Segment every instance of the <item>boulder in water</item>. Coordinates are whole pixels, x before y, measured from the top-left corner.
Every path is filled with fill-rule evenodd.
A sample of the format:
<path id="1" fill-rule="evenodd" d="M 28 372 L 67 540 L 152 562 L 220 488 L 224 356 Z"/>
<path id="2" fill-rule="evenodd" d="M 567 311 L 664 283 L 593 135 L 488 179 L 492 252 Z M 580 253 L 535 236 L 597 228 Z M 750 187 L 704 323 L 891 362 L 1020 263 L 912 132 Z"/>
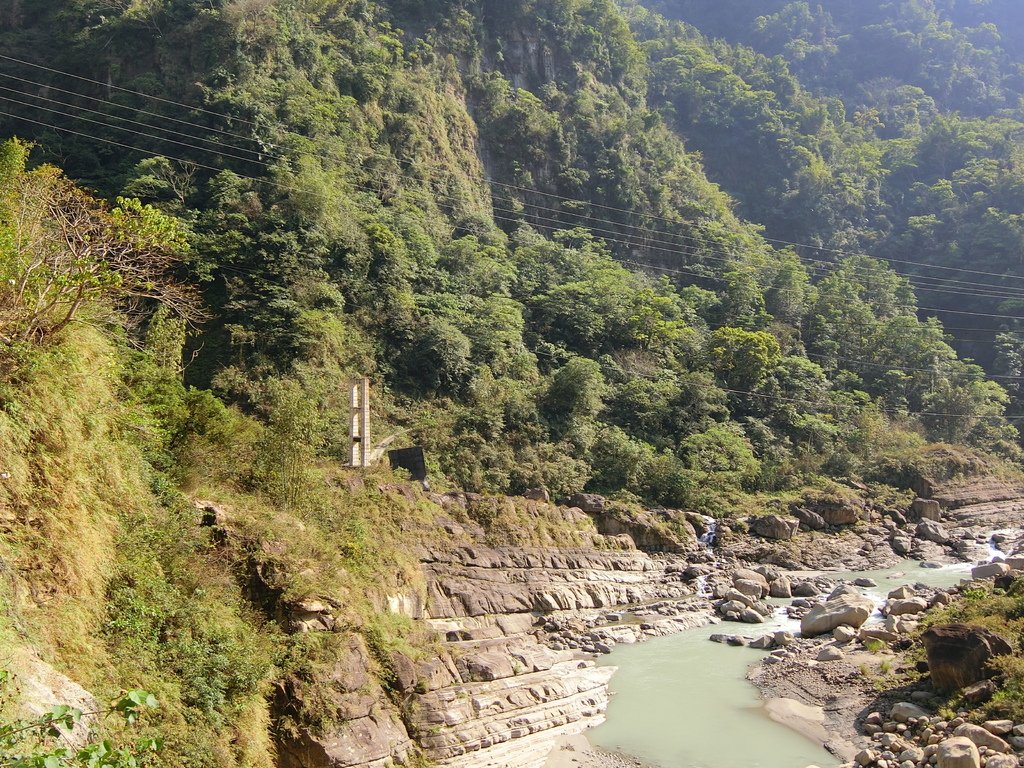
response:
<path id="1" fill-rule="evenodd" d="M 1007 574 L 1011 569 L 1005 562 L 997 561 L 978 566 L 973 568 L 971 572 L 972 579 L 978 580 L 998 577 Z"/>
<path id="2" fill-rule="evenodd" d="M 785 576 L 779 576 L 770 583 L 769 588 L 769 596 L 775 598 L 788 598 L 792 597 L 792 587 L 789 578 Z"/>
<path id="3" fill-rule="evenodd" d="M 801 620 L 801 633 L 805 636 L 809 637 L 832 632 L 837 626 L 850 626 L 858 629 L 866 622 L 874 609 L 874 602 L 865 596 L 856 594 L 843 594 L 823 603 L 813 606 Z"/>

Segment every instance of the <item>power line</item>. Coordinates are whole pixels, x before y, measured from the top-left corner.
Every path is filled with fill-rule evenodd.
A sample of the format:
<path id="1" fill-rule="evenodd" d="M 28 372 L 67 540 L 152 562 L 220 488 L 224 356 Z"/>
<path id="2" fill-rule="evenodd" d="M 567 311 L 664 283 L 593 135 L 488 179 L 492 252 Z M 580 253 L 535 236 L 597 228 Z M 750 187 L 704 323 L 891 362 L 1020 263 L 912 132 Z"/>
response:
<path id="1" fill-rule="evenodd" d="M 219 173 L 224 169 L 209 165 L 185 160 L 146 150 L 135 145 L 85 133 L 49 123 L 6 112 L 0 112 L 1 115 L 59 131 L 122 147 L 154 157 L 164 157 L 182 163 L 190 163 L 197 167 Z M 946 309 L 936 307 L 905 305 L 901 304 L 893 306 L 913 310 L 924 310 L 946 312 L 975 316 L 1004 318 L 1022 320 L 1023 316 L 982 312 L 973 312 L 964 310 Z M 242 178 L 291 191 L 314 191 L 305 187 L 287 184 L 244 174 L 235 174 Z M 631 263 L 645 268 L 670 273 L 687 274 L 682 268 L 667 267 L 624 259 L 625 263 Z M 224 155 L 198 146 L 177 142 L 198 151 L 221 157 Z M 522 223 L 520 219 L 515 219 L 493 213 L 493 218 L 515 224 Z M 378 190 L 368 186 L 351 182 L 353 187 L 376 194 Z M 667 251 L 677 255 L 681 252 L 685 253 L 686 246 L 679 246 L 674 249 L 657 249 Z M 604 239 L 619 244 L 633 246 L 637 245 L 626 241 L 622 241 L 609 238 Z M 107 126 L 137 134 L 140 132 L 115 126 Z M 141 135 L 161 141 L 162 137 L 148 134 Z M 708 256 L 709 259 L 733 263 L 728 260 Z M 453 197 L 437 193 L 436 197 L 448 198 L 457 200 Z M 736 263 L 737 267 L 746 265 Z M 503 212 L 507 209 L 496 209 Z M 71 114 L 66 117 L 76 117 Z M 256 163 L 260 165 L 267 165 L 262 163 Z"/>
<path id="2" fill-rule="evenodd" d="M 648 250 L 662 250 L 651 244 L 656 244 L 672 246 L 670 252 L 675 253 L 684 247 L 677 243 L 657 240 L 649 237 L 649 234 L 666 234 L 666 236 L 697 244 L 696 246 L 690 246 L 688 250 L 682 252 L 688 255 L 696 255 L 706 259 L 715 259 L 702 252 L 706 250 L 731 257 L 736 255 L 713 248 L 708 244 L 686 234 L 678 232 L 664 232 L 656 230 L 651 231 L 633 224 L 597 218 L 592 215 L 541 206 L 534 204 L 525 204 L 532 208 L 554 213 L 557 217 L 571 216 L 609 224 L 613 226 L 639 230 L 642 234 L 634 234 L 629 232 L 613 231 L 617 235 L 639 239 L 641 243 L 624 243 L 620 241 L 611 241 L 619 244 L 642 248 Z M 1008 294 L 1012 289 L 979 282 L 956 281 L 949 279 L 932 278 L 927 275 L 903 275 L 906 280 L 920 289 L 937 293 L 949 293 L 961 295 L 968 295 L 984 298 L 1011 300 L 1024 298 L 1018 294 Z M 117 120 L 122 120 L 153 129 L 160 130 L 190 139 L 215 143 L 209 139 L 173 131 L 168 129 L 113 115 L 109 116 L 94 110 L 90 110 L 82 106 L 12 89 L 5 89 L 19 94 L 41 99 L 67 106 L 71 109 L 87 111 Z M 213 152 L 207 148 L 165 138 L 113 125 L 97 123 L 116 130 L 123 130 L 157 140 L 164 140 L 191 148 L 199 152 Z M 552 196 L 540 190 L 496 181 L 482 177 L 476 177 L 485 183 L 518 189 L 533 194 Z M 45 108 L 36 104 L 31 104 L 13 99 L 7 99 L 17 103 L 54 113 L 70 118 L 96 123 L 88 118 Z M 942 288 L 925 285 L 925 281 L 935 283 L 941 286 L 950 287 L 954 284 L 976 287 L 984 292 L 976 292 L 968 293 L 962 290 L 947 291 Z M 79 95 L 116 106 L 120 109 L 131 109 L 121 104 L 92 96 L 57 88 L 63 92 Z M 235 159 L 269 168 L 271 167 L 260 160 L 249 159 L 222 152 L 221 156 Z M 836 268 L 836 262 L 819 259 L 804 256 L 799 258 L 805 261 L 816 262 L 824 265 L 828 268 Z M 175 122 L 204 130 L 217 130 L 186 121 L 168 118 Z M 556 223 L 562 227 L 567 224 L 559 218 L 554 218 L 539 216 L 534 216 L 536 218 Z M 409 159 L 396 158 L 381 154 L 375 154 L 370 156 L 401 162 L 410 162 Z M 554 195 L 560 200 L 592 205 L 589 201 L 575 200 Z M 231 146 L 240 152 L 246 152 L 261 157 L 260 153 L 244 148 Z M 220 131 L 222 133 L 247 140 L 253 139 L 236 134 Z M 517 215 L 521 212 L 507 209 L 500 209 Z M 956 311 L 940 308 L 930 308 L 934 311 Z M 591 227 L 594 231 L 609 232 L 609 230 Z M 855 271 L 859 273 L 864 267 L 854 267 Z M 174 103 L 189 108 L 187 104 L 171 101 Z M 623 209 L 612 209 L 627 213 L 634 213 Z M 956 269 L 960 271 L 977 271 L 968 269 Z M 61 73 L 73 77 L 79 77 L 68 73 Z M 145 113 L 160 117 L 158 113 Z M 813 266 L 810 268 L 819 269 L 823 267 Z M 635 215 L 649 216 L 649 214 L 637 214 Z M 1008 315 L 989 315 L 993 316 L 1010 316 Z M 955 269 L 952 267 L 940 267 L 942 268 Z M 5 77 L 15 77 L 1 74 Z M 443 193 L 433 193 L 438 196 Z M 1011 277 L 1016 275 L 1001 275 Z M 19 80 L 25 80 L 21 78 L 13 78 Z M 662 217 L 655 217 L 671 221 Z M 145 95 L 133 90 L 140 95 Z M 54 70 L 48 70 L 54 72 L 59 72 Z M 274 159 L 285 159 L 279 157 Z"/>
<path id="3" fill-rule="evenodd" d="M 20 64 L 100 86 L 107 89 L 111 89 L 140 96 L 160 102 L 211 115 L 222 119 L 226 118 L 257 127 L 255 122 L 232 115 L 227 115 L 215 111 L 131 89 L 109 83 L 106 83 L 79 75 L 20 59 L 0 53 L 0 58 Z"/>
<path id="4" fill-rule="evenodd" d="M 556 199 L 567 202 L 580 203 L 591 207 L 595 207 L 650 219 L 668 222 L 677 225 L 684 223 L 680 221 L 661 216 L 633 211 L 627 209 L 580 200 L 517 185 L 497 181 L 483 177 L 476 177 L 481 181 L 493 185 Z M 55 74 L 59 74 L 105 87 L 112 87 L 122 91 L 153 99 L 192 110 L 208 113 L 223 118 L 225 115 L 198 107 L 124 88 L 110 85 L 74 74 L 36 64 L 0 54 L 0 57 L 26 65 L 36 67 Z M 714 252 L 722 253 L 693 237 L 679 233 L 646 230 L 631 224 L 600 219 L 588 214 L 545 207 L 527 203 L 530 207 L 554 212 L 561 216 L 572 216 L 583 219 L 611 224 L 615 226 L 641 230 L 645 233 L 642 237 L 647 240 L 647 232 L 690 240 L 698 244 L 698 248 L 708 248 Z M 892 263 L 906 263 L 938 269 L 998 277 L 1002 279 L 1024 279 L 1024 277 L 960 268 L 882 257 L 871 257 Z M 866 254 L 819 247 L 807 244 L 762 237 L 766 242 L 774 242 L 798 247 L 814 249 L 825 252 L 832 252 L 850 256 L 862 256 Z M 948 280 L 939 284 L 948 285 L 954 282 L 993 290 L 992 298 L 1019 298 L 1016 296 L 999 296 L 994 292 L 1009 289 L 987 283 Z M 167 118 L 176 122 L 205 130 L 212 130 L 242 139 L 246 141 L 252 141 L 252 137 L 246 137 L 236 134 L 174 118 Z M 109 101 L 67 90 L 58 88 L 57 90 L 110 104 L 119 108 L 126 109 L 130 108 Z M 835 263 L 830 261 L 802 256 L 801 259 L 831 265 Z M 926 280 L 941 280 L 943 279 L 916 275 L 911 282 Z M 396 159 L 400 161 L 409 161 L 409 158 L 396 158 L 389 155 L 379 154 L 378 156 L 385 159 Z M 937 292 L 947 292 L 937 288 L 924 286 L 918 283 L 923 290 Z M 67 104 L 63 102 L 55 102 L 76 109 L 85 109 L 76 105 Z M 645 243 L 638 243 L 637 247 L 647 248 L 651 247 Z M 234 148 L 243 151 L 261 155 L 253 150 Z M 188 136 L 191 138 L 203 141 L 210 141 L 199 137 Z M 157 113 L 153 113 L 139 110 L 159 117 L 164 117 Z M 985 298 L 983 293 L 969 294 Z M 22 93 L 35 98 L 46 98 Z M 241 121 L 256 126 L 252 121 Z M 653 238 L 653 242 L 664 242 Z M 64 115 L 74 118 L 79 116 L 71 115 Z M 126 119 L 114 116 L 110 116 L 116 119 Z M 276 155 L 275 159 L 284 159 Z M 259 162 L 257 161 L 245 160 L 249 162 Z M 903 275 L 909 280 L 910 276 Z M 22 77 L 14 79 L 24 80 Z M 116 128 L 118 126 L 107 126 Z M 35 81 L 25 81 L 30 83 Z M 9 75 L 2 76 L 13 77 Z"/>

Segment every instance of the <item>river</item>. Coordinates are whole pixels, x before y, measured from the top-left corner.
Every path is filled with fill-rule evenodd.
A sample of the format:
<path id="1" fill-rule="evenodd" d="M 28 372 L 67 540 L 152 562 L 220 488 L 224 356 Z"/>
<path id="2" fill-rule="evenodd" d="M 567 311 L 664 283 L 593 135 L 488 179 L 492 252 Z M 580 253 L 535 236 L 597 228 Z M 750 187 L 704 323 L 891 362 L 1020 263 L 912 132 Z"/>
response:
<path id="1" fill-rule="evenodd" d="M 801 768 L 813 764 L 823 766 L 835 765 L 837 760 L 816 743 L 769 719 L 756 688 L 745 679 L 747 671 L 765 652 L 711 642 L 707 638 L 715 632 L 737 633 L 755 636 L 781 628 L 796 632 L 800 624 L 778 614 L 772 622 L 760 625 L 716 624 L 635 645 L 620 645 L 599 663 L 620 668 L 611 681 L 612 698 L 605 723 L 587 733 L 591 742 L 598 747 L 636 757 L 656 768 Z M 908 582 L 946 588 L 969 576 L 971 564 L 922 569 L 919 562 L 907 560 L 887 570 L 826 574 L 834 578 L 871 577 L 879 587 L 863 590 L 882 601 L 890 590 Z"/>

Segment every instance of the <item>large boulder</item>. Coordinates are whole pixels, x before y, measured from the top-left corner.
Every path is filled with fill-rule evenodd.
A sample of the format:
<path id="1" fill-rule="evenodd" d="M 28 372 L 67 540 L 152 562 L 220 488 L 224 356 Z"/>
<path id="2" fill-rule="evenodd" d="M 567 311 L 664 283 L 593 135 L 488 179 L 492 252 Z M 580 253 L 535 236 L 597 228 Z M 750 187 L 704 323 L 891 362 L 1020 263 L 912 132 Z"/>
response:
<path id="1" fill-rule="evenodd" d="M 990 732 L 981 726 L 971 723 L 962 723 L 953 731 L 953 735 L 957 737 L 964 737 L 970 739 L 977 747 L 985 747 L 992 751 L 1004 753 L 1010 751 L 1010 745 L 1004 740 L 998 736 Z"/>
<path id="2" fill-rule="evenodd" d="M 788 598 L 792 597 L 792 587 L 790 579 L 785 576 L 779 576 L 770 583 L 769 590 L 770 597 L 777 598 Z"/>
<path id="3" fill-rule="evenodd" d="M 908 537 L 901 535 L 893 535 L 891 542 L 891 546 L 894 552 L 898 555 L 904 556 L 909 555 L 912 550 L 912 542 Z"/>
<path id="4" fill-rule="evenodd" d="M 922 638 L 926 652 L 933 686 L 940 691 L 954 691 L 984 679 L 988 676 L 988 664 L 995 657 L 1011 653 L 1012 649 L 1005 639 L 983 627 L 961 624 L 934 625 L 923 633 Z"/>
<path id="5" fill-rule="evenodd" d="M 809 530 L 816 531 L 824 529 L 826 525 L 826 521 L 821 515 L 814 511 L 804 508 L 797 508 L 792 511 L 793 516 L 797 518 L 801 525 Z"/>
<path id="6" fill-rule="evenodd" d="M 962 737 L 952 737 L 939 743 L 935 754 L 938 768 L 981 768 L 980 756 L 977 746 L 969 739 Z"/>
<path id="7" fill-rule="evenodd" d="M 917 525 L 916 532 L 917 538 L 943 545 L 949 542 L 949 536 L 944 527 L 938 522 L 931 520 L 923 520 Z"/>
<path id="8" fill-rule="evenodd" d="M 926 520 L 941 521 L 941 508 L 938 502 L 930 499 L 916 498 L 912 503 L 910 513 L 911 519 L 918 521 L 928 519 Z"/>
<path id="9" fill-rule="evenodd" d="M 792 539 L 799 527 L 798 519 L 774 515 L 752 516 L 748 522 L 750 532 L 763 538 L 777 540 L 787 540 Z"/>
<path id="10" fill-rule="evenodd" d="M 887 603 L 886 610 L 887 614 L 891 616 L 916 615 L 924 612 L 928 606 L 928 601 L 921 597 L 912 597 L 904 599 L 892 599 Z"/>
<path id="11" fill-rule="evenodd" d="M 831 526 L 843 526 L 855 524 L 860 518 L 860 511 L 854 507 L 850 506 L 823 506 L 818 510 L 818 514 L 823 518 L 826 523 Z"/>
<path id="12" fill-rule="evenodd" d="M 971 574 L 972 579 L 978 580 L 998 577 L 1006 574 L 1010 572 L 1010 566 L 1001 561 L 997 561 L 977 566 L 972 569 Z"/>
<path id="13" fill-rule="evenodd" d="M 801 633 L 807 637 L 830 633 L 839 626 L 849 626 L 858 628 L 864 624 L 874 610 L 874 602 L 864 595 L 850 594 L 844 594 L 812 607 L 801 620 Z"/>
<path id="14" fill-rule="evenodd" d="M 744 595 L 759 599 L 767 595 L 769 589 L 768 585 L 761 582 L 745 579 L 738 579 L 734 581 L 734 589 Z"/>
<path id="15" fill-rule="evenodd" d="M 763 594 L 767 594 L 769 586 L 769 581 L 764 575 L 757 571 L 746 568 L 737 568 L 732 574 L 732 579 L 734 586 L 741 581 L 748 582 L 752 582 L 758 584 Z"/>

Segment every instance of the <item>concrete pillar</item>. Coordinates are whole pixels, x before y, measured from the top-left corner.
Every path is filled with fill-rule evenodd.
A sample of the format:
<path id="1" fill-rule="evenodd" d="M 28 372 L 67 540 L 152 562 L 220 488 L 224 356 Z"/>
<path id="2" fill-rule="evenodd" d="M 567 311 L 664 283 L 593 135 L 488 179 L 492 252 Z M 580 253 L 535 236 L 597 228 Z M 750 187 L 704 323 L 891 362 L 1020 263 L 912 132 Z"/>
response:
<path id="1" fill-rule="evenodd" d="M 369 409 L 369 379 L 365 377 L 352 382 L 350 390 L 350 431 L 351 447 L 350 466 L 355 467 L 366 467 L 369 463 L 369 456 L 371 449 L 369 424 L 370 420 Z"/>

